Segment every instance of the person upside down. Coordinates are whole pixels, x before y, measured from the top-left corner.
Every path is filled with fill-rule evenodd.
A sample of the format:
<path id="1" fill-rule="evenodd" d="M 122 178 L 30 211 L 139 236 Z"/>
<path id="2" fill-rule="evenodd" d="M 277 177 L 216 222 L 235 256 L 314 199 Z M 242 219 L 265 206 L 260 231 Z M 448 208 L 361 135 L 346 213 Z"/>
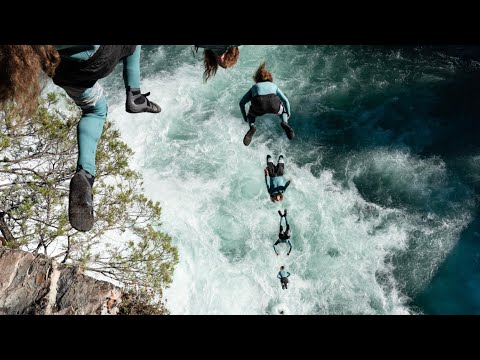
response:
<path id="1" fill-rule="evenodd" d="M 285 179 L 283 178 L 284 172 L 284 160 L 283 155 L 279 156 L 276 167 L 273 163 L 271 155 L 267 155 L 267 166 L 264 170 L 265 180 L 266 186 L 272 202 L 278 202 L 283 200 L 283 194 L 291 182 L 290 180 L 285 183 Z M 268 175 L 270 177 L 270 181 L 266 180 Z"/>
<path id="2" fill-rule="evenodd" d="M 288 278 L 291 274 L 287 271 L 286 271 L 284 266 L 281 266 L 279 273 L 277 274 L 277 278 L 279 278 L 282 286 L 282 289 L 287 289 L 289 281 Z"/>
<path id="3" fill-rule="evenodd" d="M 278 239 L 274 244 L 273 247 L 276 254 L 278 256 L 279 254 L 276 249 L 275 246 L 279 244 L 288 243 L 289 247 L 288 251 L 287 256 L 291 254 L 290 253 L 292 249 L 292 245 L 290 241 L 291 233 L 290 227 L 288 223 L 287 216 L 287 210 L 285 209 L 283 215 L 280 210 L 278 212 L 280 216 L 280 226 L 279 230 Z M 286 226 L 285 231 L 282 225 L 282 220 L 285 219 L 285 224 Z"/>

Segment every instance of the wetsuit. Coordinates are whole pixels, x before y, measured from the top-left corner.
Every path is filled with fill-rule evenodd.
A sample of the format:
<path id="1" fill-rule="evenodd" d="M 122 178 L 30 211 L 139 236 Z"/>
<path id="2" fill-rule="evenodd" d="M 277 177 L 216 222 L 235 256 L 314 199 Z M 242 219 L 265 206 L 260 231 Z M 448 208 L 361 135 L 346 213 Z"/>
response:
<path id="1" fill-rule="evenodd" d="M 280 221 L 280 227 L 279 232 L 278 239 L 273 246 L 275 252 L 278 256 L 278 253 L 275 247 L 277 245 L 283 243 L 288 243 L 289 247 L 290 247 L 288 252 L 287 255 L 289 255 L 292 249 L 292 245 L 290 241 L 291 233 L 287 218 L 285 216 L 281 216 Z M 286 228 L 284 232 L 283 230 L 282 221 L 283 217 L 285 217 Z"/>
<path id="2" fill-rule="evenodd" d="M 267 81 L 256 83 L 242 98 L 239 104 L 241 109 L 242 115 L 245 121 L 249 123 L 250 127 L 254 127 L 255 123 L 256 117 L 264 115 L 269 113 L 276 114 L 280 117 L 281 121 L 287 123 L 291 113 L 289 100 L 278 87 L 275 83 Z M 248 114 L 248 116 L 245 110 L 245 106 L 249 101 L 251 104 Z"/>
<path id="3" fill-rule="evenodd" d="M 284 173 L 284 162 L 282 157 L 278 162 L 276 166 L 271 161 L 267 162 L 268 175 L 270 178 L 270 186 L 267 180 L 267 175 L 265 175 L 265 181 L 267 190 L 271 196 L 275 196 L 278 194 L 283 194 L 286 190 L 290 183 L 290 181 L 285 182 L 283 177 Z"/>
<path id="4" fill-rule="evenodd" d="M 78 124 L 77 133 L 79 151 L 77 165 L 77 170 L 82 168 L 95 177 L 96 172 L 95 159 L 97 145 L 103 130 L 108 111 L 103 89 L 98 80 L 109 75 L 120 61 L 123 61 L 123 75 L 125 87 L 133 90 L 140 89 L 140 45 L 55 45 L 61 56 L 61 61 L 53 78 L 53 82 L 64 89 L 67 93 L 82 110 L 82 116 Z"/>
<path id="5" fill-rule="evenodd" d="M 289 281 L 288 280 L 289 275 L 290 277 L 290 273 L 284 270 L 282 270 L 277 274 L 277 278 L 279 278 L 282 286 L 282 289 L 287 289 L 287 285 Z"/>

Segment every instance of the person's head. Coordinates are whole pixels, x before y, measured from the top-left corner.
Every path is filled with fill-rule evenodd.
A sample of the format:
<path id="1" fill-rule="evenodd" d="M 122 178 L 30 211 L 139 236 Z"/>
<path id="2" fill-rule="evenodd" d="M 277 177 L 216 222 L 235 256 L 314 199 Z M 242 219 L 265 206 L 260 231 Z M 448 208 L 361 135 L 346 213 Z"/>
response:
<path id="1" fill-rule="evenodd" d="M 280 270 L 284 270 L 284 266 L 282 266 L 281 265 Z"/>
<path id="2" fill-rule="evenodd" d="M 271 73 L 266 70 L 266 63 L 263 63 L 257 70 L 254 76 L 253 75 L 253 79 L 256 83 L 261 82 L 270 81 L 268 82 L 273 82 L 273 78 L 271 74 Z"/>
<path id="3" fill-rule="evenodd" d="M 283 194 L 275 194 L 277 195 L 272 195 L 271 197 L 271 201 L 274 202 L 279 202 L 283 200 Z"/>
<path id="4" fill-rule="evenodd" d="M 239 56 L 239 48 L 234 46 L 229 48 L 226 52 L 219 56 L 215 54 L 212 50 L 208 49 L 204 49 L 204 72 L 203 77 L 205 82 L 207 82 L 209 78 L 213 77 L 216 73 L 219 66 L 225 69 L 229 68 L 233 66 L 237 63 Z"/>
<path id="5" fill-rule="evenodd" d="M 23 116 L 29 116 L 35 113 L 38 105 L 38 97 L 45 83 L 46 76 L 53 77 L 55 70 L 60 62 L 60 56 L 56 49 L 51 45 L 0 45 L 0 109 L 10 103 L 14 102 L 16 107 Z"/>

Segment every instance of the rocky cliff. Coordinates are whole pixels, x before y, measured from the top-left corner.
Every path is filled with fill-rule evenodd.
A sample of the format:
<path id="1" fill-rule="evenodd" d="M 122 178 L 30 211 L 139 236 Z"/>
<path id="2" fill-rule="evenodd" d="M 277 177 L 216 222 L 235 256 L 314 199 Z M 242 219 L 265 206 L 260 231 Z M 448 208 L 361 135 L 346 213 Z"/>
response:
<path id="1" fill-rule="evenodd" d="M 84 274 L 79 268 L 60 264 L 53 260 L 42 255 L 35 255 L 27 252 L 5 248 L 0 245 L 0 314 L 84 314 L 118 314 L 118 306 L 121 301 L 121 291 L 111 283 L 97 280 Z"/>

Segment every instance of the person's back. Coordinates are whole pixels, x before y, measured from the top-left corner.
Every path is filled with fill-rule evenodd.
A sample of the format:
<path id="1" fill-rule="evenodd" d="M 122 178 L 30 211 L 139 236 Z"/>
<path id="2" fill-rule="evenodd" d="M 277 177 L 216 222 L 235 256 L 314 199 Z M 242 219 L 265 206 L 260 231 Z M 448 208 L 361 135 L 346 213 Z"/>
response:
<path id="1" fill-rule="evenodd" d="M 257 117 L 267 114 L 275 114 L 279 116 L 281 120 L 280 125 L 284 130 L 289 140 L 292 140 L 294 136 L 293 130 L 288 123 L 289 118 L 291 113 L 290 104 L 288 99 L 274 82 L 271 73 L 266 70 L 264 62 L 257 70 L 253 78 L 255 83 L 242 98 L 239 104 L 244 121 L 249 123 L 250 129 L 244 137 L 244 145 L 249 145 L 256 130 L 255 122 Z M 245 107 L 248 102 L 251 102 L 248 115 L 245 110 Z"/>
<path id="2" fill-rule="evenodd" d="M 283 175 L 278 175 L 276 176 L 270 177 L 270 185 L 268 191 L 271 196 L 275 196 L 276 194 L 280 194 L 285 192 L 286 188 L 286 183 L 284 179 Z"/>
<path id="3" fill-rule="evenodd" d="M 263 82 L 259 82 L 253 85 L 251 89 L 252 93 L 252 97 L 260 96 L 264 95 L 275 94 L 277 93 L 278 87 L 275 83 L 269 81 L 265 81 Z"/>

